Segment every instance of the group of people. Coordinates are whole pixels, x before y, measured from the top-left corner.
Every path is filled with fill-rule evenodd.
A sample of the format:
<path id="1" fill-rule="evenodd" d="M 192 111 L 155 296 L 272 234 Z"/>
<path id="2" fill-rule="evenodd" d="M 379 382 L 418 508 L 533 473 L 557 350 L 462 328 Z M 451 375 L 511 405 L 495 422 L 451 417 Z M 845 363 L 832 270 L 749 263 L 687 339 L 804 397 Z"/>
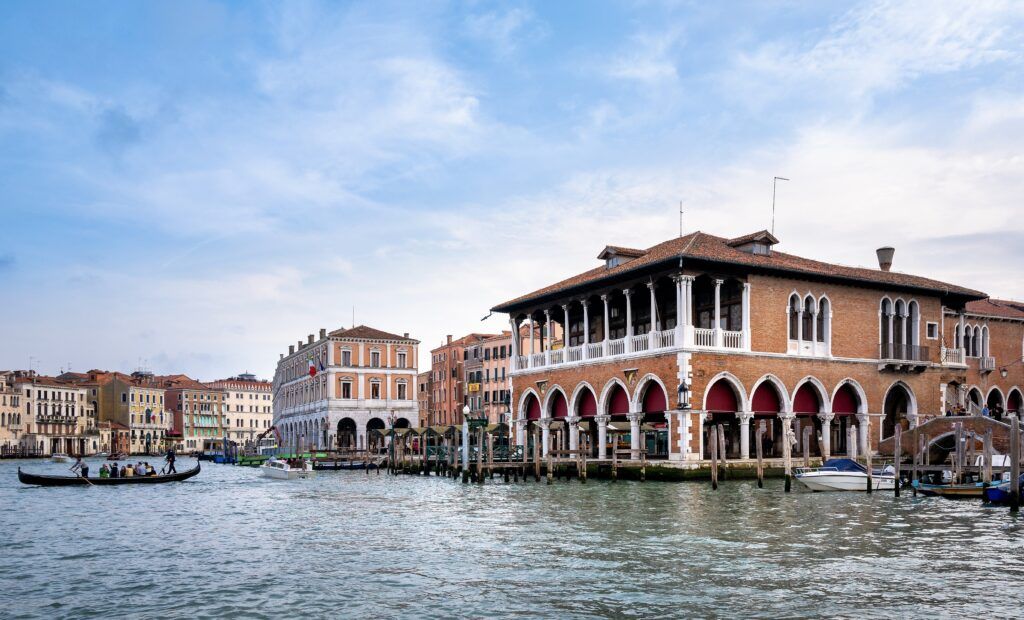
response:
<path id="1" fill-rule="evenodd" d="M 979 413 L 983 417 L 992 417 L 1000 421 L 1006 413 L 1001 404 L 996 404 L 991 410 L 986 403 L 981 408 Z M 952 416 L 965 416 L 969 415 L 969 410 L 964 406 L 958 405 L 953 407 L 948 408 L 945 414 L 947 417 Z"/>
<path id="2" fill-rule="evenodd" d="M 154 467 L 147 462 L 127 463 L 120 466 L 116 462 L 109 465 L 105 463 L 100 467 L 99 478 L 119 478 L 154 476 L 159 475 Z M 70 470 L 85 478 L 89 477 L 89 465 L 79 456 Z M 176 473 L 175 463 L 176 457 L 174 450 L 170 448 L 165 457 L 165 468 L 167 474 Z"/>

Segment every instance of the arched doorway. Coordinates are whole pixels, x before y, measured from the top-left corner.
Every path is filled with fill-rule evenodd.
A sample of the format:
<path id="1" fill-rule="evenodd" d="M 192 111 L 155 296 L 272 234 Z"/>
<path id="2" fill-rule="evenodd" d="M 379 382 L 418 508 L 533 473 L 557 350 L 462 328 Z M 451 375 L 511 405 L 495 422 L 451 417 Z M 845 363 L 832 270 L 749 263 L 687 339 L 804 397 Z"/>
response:
<path id="1" fill-rule="evenodd" d="M 976 387 L 969 388 L 967 395 L 967 406 L 968 408 L 967 415 L 976 415 L 980 414 L 981 406 L 982 408 L 983 397 L 980 390 Z"/>
<path id="2" fill-rule="evenodd" d="M 740 397 L 735 388 L 727 379 L 722 378 L 717 380 L 707 389 L 705 399 L 705 408 L 708 418 L 704 424 L 703 435 L 704 459 L 711 459 L 710 446 L 708 436 L 710 429 L 720 424 L 724 425 L 726 440 L 726 454 L 728 458 L 739 458 L 739 426 L 736 414 L 739 409 Z"/>
<path id="3" fill-rule="evenodd" d="M 822 398 L 817 387 L 808 380 L 800 386 L 794 395 L 793 404 L 799 453 L 803 455 L 803 428 L 812 428 L 809 444 L 810 456 L 822 456 L 821 446 L 818 438 L 822 430 L 821 421 L 817 414 L 822 411 Z"/>
<path id="4" fill-rule="evenodd" d="M 593 391 L 588 387 L 583 387 L 577 398 L 575 415 L 581 418 L 580 427 L 580 436 L 581 448 L 586 445 L 589 449 L 589 453 L 592 458 L 597 458 L 598 434 L 597 426 L 593 419 L 597 414 L 597 402 Z"/>
<path id="5" fill-rule="evenodd" d="M 668 425 L 666 415 L 668 399 L 666 393 L 659 383 L 653 380 L 648 382 L 641 400 L 641 410 L 644 414 L 641 423 L 642 434 L 648 458 L 657 459 L 667 459 L 669 451 Z"/>
<path id="6" fill-rule="evenodd" d="M 385 423 L 382 419 L 374 417 L 368 420 L 366 426 L 367 432 L 365 442 L 368 448 L 375 452 L 381 452 L 384 448 L 384 443 L 382 440 L 382 436 L 378 431 L 384 431 L 386 427 Z M 358 441 L 355 437 L 355 425 L 353 421 L 353 444 Z"/>
<path id="7" fill-rule="evenodd" d="M 606 399 L 607 405 L 607 413 L 610 417 L 610 422 L 623 422 L 627 420 L 627 415 L 629 412 L 629 401 L 628 394 L 622 386 L 617 383 L 610 388 Z M 612 432 L 610 427 L 606 438 L 612 443 L 612 450 L 625 450 L 630 448 L 630 442 L 627 434 L 620 432 Z"/>
<path id="8" fill-rule="evenodd" d="M 569 440 L 567 424 L 565 419 L 568 417 L 568 406 L 562 390 L 555 390 L 551 395 L 551 399 L 549 405 L 549 416 L 562 424 L 555 424 L 552 442 L 556 447 L 555 449 L 565 450 L 569 449 Z"/>
<path id="9" fill-rule="evenodd" d="M 542 415 L 541 405 L 535 394 L 531 393 L 526 396 L 523 406 L 524 415 L 527 421 L 527 425 L 524 431 L 526 435 L 523 441 L 527 455 L 532 455 L 534 448 L 534 431 L 537 427 L 534 422 L 541 419 Z"/>
<path id="10" fill-rule="evenodd" d="M 989 392 L 986 401 L 990 414 L 994 419 L 1000 420 L 1003 418 L 1005 411 L 1005 405 L 1002 394 L 998 388 L 993 387 Z"/>
<path id="11" fill-rule="evenodd" d="M 905 432 L 909 427 L 909 421 L 906 415 L 913 411 L 913 397 L 908 387 L 902 383 L 896 383 L 890 389 L 885 398 L 882 437 L 886 438 L 894 435 L 897 423 Z"/>
<path id="12" fill-rule="evenodd" d="M 406 418 L 400 417 L 395 419 L 393 427 L 397 429 L 404 429 L 411 428 L 410 421 Z"/>
<path id="13" fill-rule="evenodd" d="M 1019 390 L 1015 389 L 1010 390 L 1007 400 L 1007 413 L 1013 413 L 1020 414 L 1024 405 L 1024 398 Z"/>
<path id="14" fill-rule="evenodd" d="M 345 417 L 338 421 L 336 431 L 337 431 L 336 442 L 337 448 L 343 450 L 356 448 L 356 441 L 357 425 L 353 418 Z M 381 429 L 385 424 L 380 420 L 375 418 L 368 421 L 367 428 L 370 429 L 372 424 L 379 423 Z"/>
<path id="15" fill-rule="evenodd" d="M 855 434 L 858 423 L 856 415 L 861 409 L 861 400 L 859 395 L 852 385 L 848 382 L 841 385 L 834 395 L 832 405 L 833 419 L 830 430 L 831 435 L 830 444 L 831 451 L 835 454 L 845 454 L 852 457 L 857 455 L 854 449 L 856 443 L 856 435 L 851 437 L 851 428 Z"/>
<path id="16" fill-rule="evenodd" d="M 758 385 L 751 397 L 751 408 L 754 414 L 754 418 L 750 427 L 752 447 L 756 439 L 756 429 L 763 419 L 766 423 L 766 432 L 762 440 L 762 449 L 765 457 L 776 458 L 783 456 L 783 442 L 782 423 L 780 416 L 783 399 L 779 390 L 772 381 L 765 380 Z"/>

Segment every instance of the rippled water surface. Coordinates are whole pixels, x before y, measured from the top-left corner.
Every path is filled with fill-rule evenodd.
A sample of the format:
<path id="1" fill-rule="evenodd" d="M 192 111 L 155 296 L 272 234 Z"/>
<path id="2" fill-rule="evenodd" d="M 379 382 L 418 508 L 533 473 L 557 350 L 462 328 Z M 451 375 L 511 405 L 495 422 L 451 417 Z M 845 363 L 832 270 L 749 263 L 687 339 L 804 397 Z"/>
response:
<path id="1" fill-rule="evenodd" d="M 456 617 L 473 616 L 802 617 L 827 615 L 871 617 L 1020 617 L 1024 586 L 1024 521 L 978 502 L 856 494 L 782 493 L 778 482 L 761 491 L 750 482 L 728 481 L 716 492 L 699 483 L 572 482 L 466 485 L 446 479 L 325 471 L 312 481 L 270 481 L 252 469 L 206 464 L 200 476 L 181 484 L 95 488 L 33 488 L 17 483 L 17 465 L 34 472 L 66 467 L 41 461 L 0 462 L 0 615 L 6 618 L 131 617 Z"/>

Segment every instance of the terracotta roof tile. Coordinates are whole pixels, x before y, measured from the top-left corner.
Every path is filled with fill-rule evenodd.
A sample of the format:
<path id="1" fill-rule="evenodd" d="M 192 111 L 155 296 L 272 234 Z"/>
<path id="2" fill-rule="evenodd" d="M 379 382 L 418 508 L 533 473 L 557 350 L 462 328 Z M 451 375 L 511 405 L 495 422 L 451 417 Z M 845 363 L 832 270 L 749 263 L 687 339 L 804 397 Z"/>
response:
<path id="1" fill-rule="evenodd" d="M 330 336 L 356 339 L 375 340 L 393 340 L 414 343 L 419 342 L 406 336 L 404 336 L 390 333 L 363 325 L 359 325 L 348 329 L 343 328 L 330 332 Z"/>
<path id="2" fill-rule="evenodd" d="M 1024 302 L 988 298 L 969 302 L 966 306 L 966 311 L 971 314 L 1020 319 L 1024 320 Z"/>
<path id="3" fill-rule="evenodd" d="M 920 289 L 939 293 L 981 299 L 986 295 L 978 291 L 918 276 L 891 271 L 847 266 L 823 262 L 774 251 L 769 255 L 757 255 L 739 250 L 729 245 L 731 240 L 698 231 L 684 236 L 666 241 L 651 247 L 641 256 L 612 268 L 601 266 L 500 304 L 491 309 L 497 312 L 506 312 L 519 306 L 546 296 L 566 292 L 572 289 L 661 264 L 667 265 L 679 258 L 714 262 L 805 276 L 811 276 L 876 285 Z"/>

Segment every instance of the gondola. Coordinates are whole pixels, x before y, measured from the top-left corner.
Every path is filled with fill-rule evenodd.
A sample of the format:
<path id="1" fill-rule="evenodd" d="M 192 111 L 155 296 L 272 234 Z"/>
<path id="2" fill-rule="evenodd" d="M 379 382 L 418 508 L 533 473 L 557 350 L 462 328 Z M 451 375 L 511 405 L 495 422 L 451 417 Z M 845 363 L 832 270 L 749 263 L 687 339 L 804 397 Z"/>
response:
<path id="1" fill-rule="evenodd" d="M 19 468 L 18 473 L 19 481 L 24 484 L 39 486 L 95 486 L 141 484 L 156 484 L 186 480 L 196 475 L 201 471 L 198 463 L 194 468 L 180 473 L 152 476 L 136 476 L 124 478 L 107 478 L 91 477 L 87 479 L 77 476 L 55 476 L 31 474 L 24 472 Z"/>

